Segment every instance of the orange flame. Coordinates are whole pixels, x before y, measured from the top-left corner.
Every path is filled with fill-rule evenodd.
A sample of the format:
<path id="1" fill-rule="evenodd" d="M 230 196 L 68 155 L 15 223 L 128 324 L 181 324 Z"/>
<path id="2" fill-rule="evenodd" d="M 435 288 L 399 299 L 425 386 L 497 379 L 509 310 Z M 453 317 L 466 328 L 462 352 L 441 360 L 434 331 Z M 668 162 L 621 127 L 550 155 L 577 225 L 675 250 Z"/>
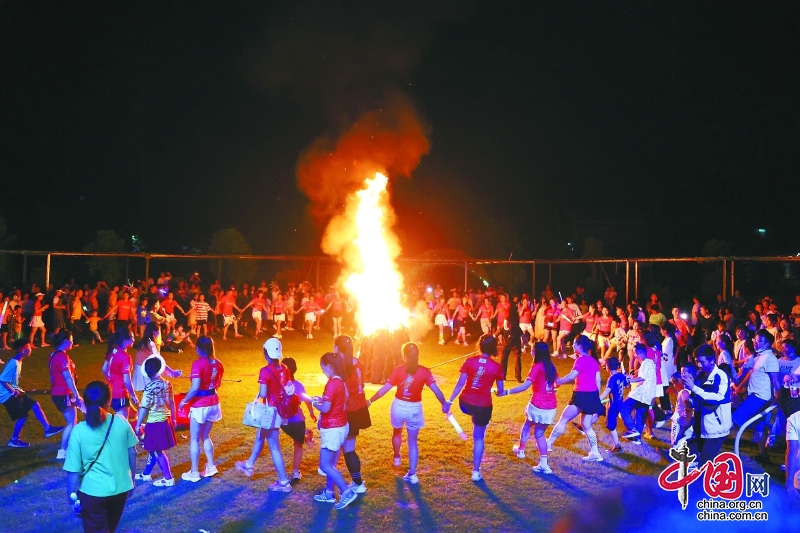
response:
<path id="1" fill-rule="evenodd" d="M 354 222 L 356 233 L 353 243 L 357 251 L 355 259 L 350 266 L 354 269 L 345 282 L 345 286 L 359 302 L 355 317 L 363 335 L 370 335 L 381 329 L 396 330 L 407 323 L 409 312 L 401 305 L 401 294 L 403 286 L 403 278 L 397 267 L 396 259 L 401 251 L 395 237 L 391 232 L 387 218 L 388 198 L 387 186 L 388 178 L 380 172 L 376 172 L 375 178 L 366 180 L 364 189 L 356 192 L 353 201 L 357 203 Z"/>
<path id="2" fill-rule="evenodd" d="M 341 281 L 358 302 L 356 319 L 362 333 L 369 336 L 379 329 L 395 330 L 404 324 L 409 314 L 400 303 L 403 280 L 395 262 L 401 251 L 398 240 L 392 229 L 394 214 L 389 199 L 389 178 L 410 175 L 430 146 L 425 130 L 412 105 L 406 99 L 395 99 L 383 109 L 365 114 L 334 142 L 329 138 L 320 138 L 302 154 L 297 167 L 298 184 L 311 201 L 311 211 L 318 223 L 325 228 L 320 246 L 323 252 L 336 258 L 344 267 Z"/>

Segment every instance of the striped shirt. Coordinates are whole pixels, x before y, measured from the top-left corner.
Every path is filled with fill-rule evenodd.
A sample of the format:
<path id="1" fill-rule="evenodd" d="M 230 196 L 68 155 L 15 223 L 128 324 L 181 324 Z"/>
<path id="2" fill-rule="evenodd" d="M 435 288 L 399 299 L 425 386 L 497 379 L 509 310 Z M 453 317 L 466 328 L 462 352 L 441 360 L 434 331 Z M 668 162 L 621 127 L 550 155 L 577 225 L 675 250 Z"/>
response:
<path id="1" fill-rule="evenodd" d="M 203 301 L 199 301 L 197 302 L 192 302 L 191 307 L 195 309 L 196 313 L 196 320 L 203 321 L 208 321 L 208 314 L 211 309 L 211 307 L 207 302 Z"/>

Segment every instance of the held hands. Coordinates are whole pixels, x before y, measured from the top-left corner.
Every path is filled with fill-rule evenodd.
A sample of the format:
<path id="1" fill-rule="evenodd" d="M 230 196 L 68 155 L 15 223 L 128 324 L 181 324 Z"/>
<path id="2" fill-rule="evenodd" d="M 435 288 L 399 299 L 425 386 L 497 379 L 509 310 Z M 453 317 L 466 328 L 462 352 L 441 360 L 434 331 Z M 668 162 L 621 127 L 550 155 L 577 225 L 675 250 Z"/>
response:
<path id="1" fill-rule="evenodd" d="M 442 412 L 447 415 L 448 414 L 450 413 L 451 405 L 452 407 L 452 402 L 448 401 L 446 401 L 442 406 Z"/>

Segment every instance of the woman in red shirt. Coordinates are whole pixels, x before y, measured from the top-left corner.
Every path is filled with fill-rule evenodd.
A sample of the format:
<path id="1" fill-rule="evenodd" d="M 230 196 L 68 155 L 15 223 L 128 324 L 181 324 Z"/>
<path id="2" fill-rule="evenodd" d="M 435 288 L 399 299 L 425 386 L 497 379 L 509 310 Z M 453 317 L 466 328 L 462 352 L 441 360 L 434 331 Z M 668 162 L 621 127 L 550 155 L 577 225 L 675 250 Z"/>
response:
<path id="1" fill-rule="evenodd" d="M 614 320 L 609 311 L 608 307 L 602 305 L 600 316 L 596 318 L 597 339 L 597 343 L 599 350 L 599 357 L 601 361 L 605 361 L 606 350 L 609 350 L 612 332 L 612 328 Z"/>
<path id="2" fill-rule="evenodd" d="M 58 411 L 62 413 L 66 421 L 66 426 L 62 434 L 61 446 L 57 453 L 57 460 L 65 460 L 70 434 L 75 425 L 77 416 L 77 407 L 83 406 L 83 401 L 78 391 L 75 365 L 67 353 L 73 346 L 72 334 L 66 330 L 62 330 L 54 336 L 53 343 L 57 350 L 50 355 L 49 367 L 51 386 L 51 399 Z"/>
<path id="3" fill-rule="evenodd" d="M 138 407 L 139 403 L 133 388 L 131 375 L 133 364 L 132 358 L 126 351 L 133 343 L 133 337 L 128 329 L 120 329 L 108 339 L 109 350 L 106 356 L 106 360 L 103 366 L 103 373 L 106 377 L 111 390 L 111 407 L 117 413 L 122 415 L 134 425 L 135 419 L 131 421 L 130 412 L 130 404 Z"/>
<path id="4" fill-rule="evenodd" d="M 467 359 L 463 364 L 460 370 L 461 374 L 449 401 L 443 405 L 443 412 L 448 413 L 455 397 L 459 397 L 459 405 L 462 412 L 471 416 L 474 427 L 473 432 L 474 443 L 472 480 L 477 482 L 483 480 L 480 470 L 484 448 L 485 432 L 492 415 L 492 402 L 491 389 L 496 381 L 498 394 L 503 394 L 504 388 L 504 380 L 502 366 L 491 358 L 498 355 L 497 339 L 489 334 L 484 334 L 479 340 L 478 344 L 481 354 Z"/>
<path id="5" fill-rule="evenodd" d="M 326 474 L 326 488 L 314 497 L 315 501 L 330 503 L 336 503 L 334 485 L 340 489 L 340 501 L 334 505 L 336 509 L 343 509 L 357 498 L 356 492 L 348 487 L 341 474 L 336 467 L 336 462 L 339 452 L 347 437 L 349 430 L 346 407 L 347 397 L 347 389 L 343 379 L 344 369 L 342 357 L 329 351 L 321 357 L 320 366 L 328 381 L 321 397 L 317 396 L 312 399 L 312 406 L 320 411 L 320 469 Z"/>
<path id="6" fill-rule="evenodd" d="M 555 299 L 550 299 L 549 303 L 546 307 L 544 313 L 544 342 L 552 342 L 553 350 L 557 350 L 558 322 L 559 310 L 558 305 Z"/>
<path id="7" fill-rule="evenodd" d="M 467 317 L 470 316 L 472 310 L 472 306 L 468 296 L 464 295 L 458 305 L 456 306 L 454 320 L 454 325 L 459 329 L 455 343 L 457 346 L 463 342 L 463 346 L 467 346 L 466 335 Z"/>
<path id="8" fill-rule="evenodd" d="M 347 301 L 341 297 L 338 290 L 334 292 L 334 296 L 325 311 L 330 311 L 330 315 L 333 320 L 334 338 L 337 338 L 342 335 L 342 319 L 347 308 Z"/>
<path id="9" fill-rule="evenodd" d="M 30 333 L 29 341 L 32 348 L 35 347 L 34 340 L 37 332 L 41 332 L 41 347 L 46 347 L 50 346 L 45 340 L 46 328 L 43 321 L 42 315 L 45 310 L 51 306 L 43 303 L 44 294 L 40 292 L 36 294 L 36 299 L 34 303 L 34 311 L 29 323 Z"/>
<path id="10" fill-rule="evenodd" d="M 276 329 L 275 337 L 279 339 L 282 338 L 281 330 L 283 325 L 286 320 L 286 303 L 283 298 L 282 294 L 278 293 L 274 298 L 274 302 L 272 306 L 273 317 Z"/>
<path id="11" fill-rule="evenodd" d="M 425 425 L 421 399 L 422 391 L 426 384 L 444 407 L 446 403 L 443 394 L 439 388 L 429 368 L 419 365 L 419 349 L 416 343 L 410 342 L 403 345 L 402 350 L 405 364 L 395 368 L 386 384 L 372 396 L 368 403 L 370 405 L 389 392 L 392 388 L 396 386 L 396 395 L 391 407 L 391 421 L 393 429 L 392 443 L 394 454 L 394 466 L 400 466 L 401 462 L 400 451 L 402 440 L 403 426 L 405 426 L 408 436 L 409 472 L 402 478 L 412 484 L 418 484 L 419 480 L 416 474 L 419 456 L 418 439 L 419 432 Z"/>
<path id="12" fill-rule="evenodd" d="M 286 390 L 291 381 L 291 374 L 289 370 L 281 361 L 283 356 L 281 342 L 275 338 L 270 338 L 263 344 L 263 350 L 267 365 L 261 368 L 259 375 L 259 398 L 269 405 L 277 408 L 285 394 L 294 393 L 293 386 L 291 391 Z M 252 477 L 254 473 L 254 466 L 263 449 L 266 440 L 276 470 L 280 479 L 269 486 L 269 490 L 279 492 L 292 492 L 292 486 L 286 474 L 285 464 L 280 447 L 280 428 L 269 429 L 257 428 L 252 451 L 247 461 L 236 461 L 235 468 L 248 477 Z M 287 417 L 284 423 L 289 422 Z"/>
<path id="13" fill-rule="evenodd" d="M 203 473 L 202 477 L 210 477 L 216 475 L 218 471 L 214 463 L 214 452 L 213 443 L 210 438 L 210 432 L 214 423 L 222 419 L 219 396 L 216 391 L 220 386 L 224 370 L 222 363 L 216 358 L 213 340 L 207 336 L 202 336 L 197 340 L 196 347 L 198 358 L 192 365 L 190 374 L 191 386 L 185 397 L 179 405 L 179 409 L 183 409 L 185 405 L 190 405 L 190 449 L 191 471 L 181 474 L 184 481 L 197 482 L 202 478 L 198 467 L 199 459 L 199 451 L 201 442 L 207 459 L 207 465 Z"/>
<path id="14" fill-rule="evenodd" d="M 353 355 L 353 340 L 348 335 L 341 335 L 335 338 L 334 352 L 342 358 L 347 395 L 346 407 L 349 429 L 347 437 L 342 448 L 345 459 L 345 463 L 353 481 L 349 487 L 357 493 L 366 493 L 366 487 L 361 476 L 361 463 L 356 451 L 356 440 L 361 430 L 371 428 L 371 421 L 368 404 L 364 392 L 364 371 L 360 360 Z"/>
<path id="15" fill-rule="evenodd" d="M 534 428 L 534 433 L 540 457 L 539 465 L 533 467 L 533 471 L 548 474 L 553 473 L 548 464 L 548 458 L 547 441 L 544 436 L 546 428 L 553 423 L 557 408 L 557 400 L 555 392 L 555 382 L 558 378 L 557 370 L 552 362 L 549 347 L 545 342 L 536 342 L 534 349 L 533 365 L 526 380 L 520 385 L 507 391 L 503 395 L 498 391 L 498 396 L 508 395 L 523 392 L 533 386 L 532 396 L 525 412 L 526 418 L 521 429 L 519 443 L 513 446 L 513 451 L 519 459 L 524 459 L 526 444 L 530 436 L 531 428 Z"/>
<path id="16" fill-rule="evenodd" d="M 599 363 L 596 358 L 594 342 L 584 336 L 578 336 L 574 343 L 575 350 L 577 357 L 571 372 L 564 377 L 556 380 L 557 386 L 574 381 L 575 385 L 570 403 L 562 412 L 559 421 L 554 428 L 547 441 L 548 451 L 552 450 L 553 444 L 565 430 L 568 423 L 576 417 L 581 414 L 581 424 L 585 435 L 590 445 L 591 451 L 589 455 L 585 456 L 584 460 L 598 462 L 604 460 L 598 449 L 597 437 L 592 427 L 594 415 L 605 415 L 605 408 L 600 401 L 599 390 L 601 380 Z"/>
<path id="17" fill-rule="evenodd" d="M 437 326 L 439 330 L 439 338 L 438 345 L 445 345 L 444 334 L 444 329 L 450 320 L 450 315 L 449 308 L 445 300 L 444 296 L 440 296 L 438 302 L 433 309 L 434 321 L 435 326 Z"/>

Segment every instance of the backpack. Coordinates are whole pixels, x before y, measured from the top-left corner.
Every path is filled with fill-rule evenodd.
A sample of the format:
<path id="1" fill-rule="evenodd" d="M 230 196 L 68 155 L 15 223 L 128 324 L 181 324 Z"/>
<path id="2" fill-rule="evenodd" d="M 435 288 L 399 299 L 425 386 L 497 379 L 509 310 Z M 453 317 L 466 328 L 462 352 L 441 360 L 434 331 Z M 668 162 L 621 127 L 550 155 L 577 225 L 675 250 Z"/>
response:
<path id="1" fill-rule="evenodd" d="M 284 387 L 282 386 L 282 391 L 275 406 L 277 409 L 280 416 L 284 421 L 296 415 L 300 408 L 301 403 L 299 398 L 295 391 L 293 383 L 290 383 Z M 280 385 L 280 376 L 276 374 L 271 366 L 266 367 Z"/>

